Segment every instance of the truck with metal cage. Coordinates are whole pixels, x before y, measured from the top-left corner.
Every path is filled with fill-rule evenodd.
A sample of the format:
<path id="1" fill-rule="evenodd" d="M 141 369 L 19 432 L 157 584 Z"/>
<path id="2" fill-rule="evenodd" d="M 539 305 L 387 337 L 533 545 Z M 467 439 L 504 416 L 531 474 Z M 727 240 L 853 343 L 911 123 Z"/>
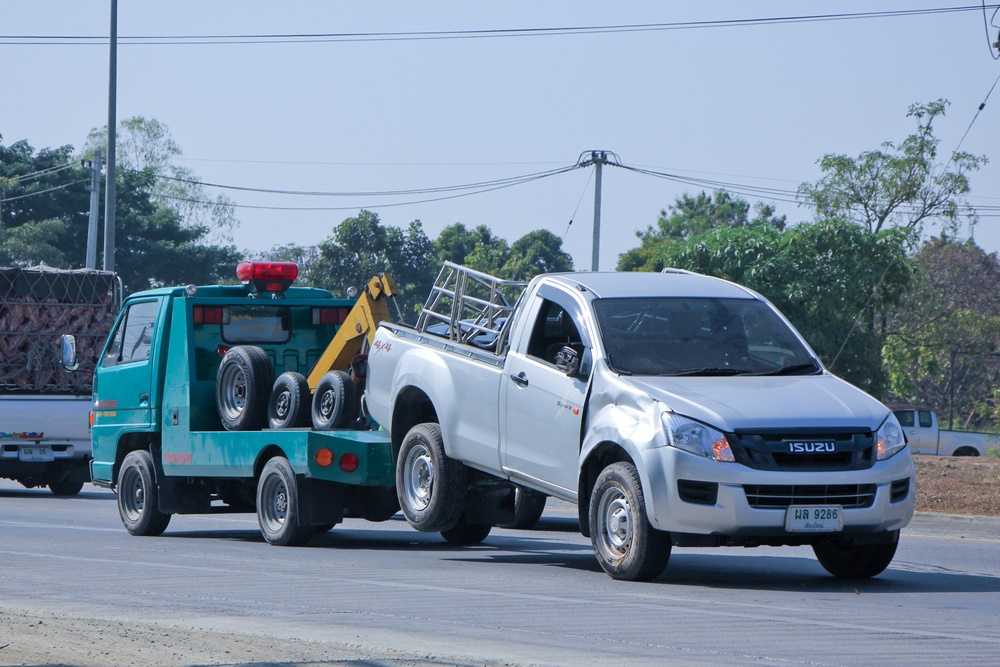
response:
<path id="1" fill-rule="evenodd" d="M 376 332 L 369 360 L 365 405 L 391 438 L 398 499 L 408 522 L 419 531 L 446 531 L 469 542 L 481 541 L 503 517 L 519 487 L 577 504 L 581 532 L 590 537 L 601 568 L 617 579 L 653 579 L 665 569 L 672 547 L 809 545 L 826 571 L 841 577 L 871 577 L 885 570 L 895 554 L 900 531 L 914 512 L 914 466 L 899 423 L 887 406 L 828 372 L 794 327 L 762 295 L 730 282 L 677 269 L 658 273 L 573 273 L 541 275 L 525 286 L 459 266 L 446 263 L 415 327 L 385 323 Z"/>
<path id="2" fill-rule="evenodd" d="M 89 422 L 91 385 L 98 352 L 120 307 L 122 290 L 118 277 L 112 272 L 92 270 L 62 270 L 44 266 L 30 268 L 0 267 L 0 477 L 12 479 L 28 488 L 47 486 L 56 496 L 76 495 L 90 479 L 91 437 Z M 76 332 L 82 372 L 69 373 L 59 365 L 60 335 L 68 330 Z"/>

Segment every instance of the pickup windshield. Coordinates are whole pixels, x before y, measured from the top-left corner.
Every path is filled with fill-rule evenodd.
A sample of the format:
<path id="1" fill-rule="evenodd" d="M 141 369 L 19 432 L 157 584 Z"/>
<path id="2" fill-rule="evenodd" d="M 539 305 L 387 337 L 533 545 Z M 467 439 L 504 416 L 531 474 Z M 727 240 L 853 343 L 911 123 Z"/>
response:
<path id="1" fill-rule="evenodd" d="M 634 375 L 679 376 L 790 375 L 819 373 L 820 368 L 789 327 L 766 303 L 753 299 L 655 297 L 651 298 L 612 298 L 596 300 L 594 306 L 609 364 L 616 372 Z"/>

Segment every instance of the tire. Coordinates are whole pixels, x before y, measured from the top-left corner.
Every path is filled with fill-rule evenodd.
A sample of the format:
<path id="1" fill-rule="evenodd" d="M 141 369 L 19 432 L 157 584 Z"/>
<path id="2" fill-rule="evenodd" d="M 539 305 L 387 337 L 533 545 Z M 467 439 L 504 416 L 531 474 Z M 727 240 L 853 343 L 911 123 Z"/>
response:
<path id="1" fill-rule="evenodd" d="M 60 497 L 68 497 L 78 495 L 83 488 L 84 482 L 80 481 L 65 480 L 58 482 L 51 482 L 47 485 L 53 494 Z"/>
<path id="2" fill-rule="evenodd" d="M 117 492 L 117 502 L 120 516 L 124 526 L 130 534 L 141 536 L 157 536 L 162 534 L 168 525 L 172 515 L 159 511 L 158 506 L 158 490 L 156 485 L 153 458 L 147 450 L 138 450 L 129 453 L 124 460 L 118 475 Z"/>
<path id="3" fill-rule="evenodd" d="M 310 422 L 310 406 L 311 396 L 307 380 L 302 374 L 295 372 L 287 372 L 277 376 L 270 393 L 267 408 L 268 426 L 273 429 L 295 428 L 308 426 Z"/>
<path id="4" fill-rule="evenodd" d="M 457 523 L 450 529 L 441 531 L 441 535 L 448 543 L 458 545 L 469 545 L 481 543 L 489 534 L 492 528 L 491 524 L 475 523 L 468 523 L 466 519 L 466 514 L 463 512 Z"/>
<path id="5" fill-rule="evenodd" d="M 818 561 L 826 571 L 838 578 L 869 578 L 880 574 L 889 566 L 897 549 L 899 534 L 898 530 L 892 532 L 891 542 L 872 544 L 857 544 L 849 542 L 829 542 L 812 545 Z"/>
<path id="6" fill-rule="evenodd" d="M 300 526 L 296 477 L 287 459 L 280 457 L 274 457 L 267 461 L 261 473 L 258 483 L 256 504 L 258 521 L 261 532 L 267 542 L 277 546 L 298 546 L 306 543 L 314 533 L 313 526 Z"/>
<path id="7" fill-rule="evenodd" d="M 959 448 L 955 451 L 953 455 L 957 457 L 975 457 L 979 456 L 979 451 L 972 447 L 965 446 Z"/>
<path id="8" fill-rule="evenodd" d="M 535 526 L 541 517 L 545 507 L 547 496 L 539 492 L 521 487 L 515 487 L 514 517 L 513 521 L 498 524 L 499 527 L 513 529 L 529 529 Z"/>
<path id="9" fill-rule="evenodd" d="M 357 487 L 354 491 L 354 502 L 358 516 L 363 519 L 373 522 L 383 522 L 388 520 L 401 510 L 395 487 L 377 487 Z"/>
<path id="10" fill-rule="evenodd" d="M 216 388 L 216 402 L 221 421 L 224 428 L 231 431 L 251 431 L 260 430 L 267 422 L 267 403 L 274 381 L 274 370 L 269 358 L 261 348 L 253 346 L 237 346 L 230 349 L 223 358 L 217 373 Z"/>
<path id="11" fill-rule="evenodd" d="M 448 457 L 445 453 L 439 424 L 425 423 L 414 426 L 405 436 L 397 457 L 396 476 L 396 488 L 400 506 L 409 524 L 420 532 L 444 532 L 456 526 L 463 512 L 466 498 L 467 470 L 463 464 Z"/>
<path id="12" fill-rule="evenodd" d="M 311 418 L 313 426 L 316 430 L 328 430 L 347 427 L 354 420 L 356 399 L 354 385 L 348 373 L 336 370 L 324 374 L 317 385 L 312 401 Z"/>
<path id="13" fill-rule="evenodd" d="M 654 529 L 648 521 L 639 477 L 633 463 L 618 462 L 608 466 L 598 476 L 592 493 L 589 512 L 589 525 L 593 547 L 601 567 L 613 578 L 621 580 L 648 581 L 660 575 L 667 565 L 671 551 L 671 540 L 668 533 Z"/>

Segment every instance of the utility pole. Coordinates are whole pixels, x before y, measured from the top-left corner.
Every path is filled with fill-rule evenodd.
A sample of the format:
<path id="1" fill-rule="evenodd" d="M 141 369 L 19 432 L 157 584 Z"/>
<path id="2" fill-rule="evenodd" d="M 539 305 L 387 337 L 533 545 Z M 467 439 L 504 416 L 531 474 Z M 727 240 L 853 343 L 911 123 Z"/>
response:
<path id="1" fill-rule="evenodd" d="M 606 164 L 621 166 L 620 158 L 612 152 L 603 150 L 595 150 L 582 153 L 577 164 L 582 167 L 594 165 L 596 170 L 595 179 L 595 197 L 591 271 L 599 271 L 600 239 L 602 184 L 602 167 Z"/>
<path id="2" fill-rule="evenodd" d="M 116 91 L 117 53 L 117 0 L 111 0 L 109 76 L 108 116 L 107 139 L 107 161 L 104 244 L 103 268 L 107 271 L 113 271 L 115 262 L 115 240 L 116 180 L 115 164 L 116 158 Z"/>
<path id="3" fill-rule="evenodd" d="M 97 269 L 97 248 L 99 205 L 99 191 L 101 167 L 101 153 L 99 149 L 95 149 L 94 158 L 90 166 L 91 170 L 90 201 L 88 235 L 86 258 L 86 269 Z"/>

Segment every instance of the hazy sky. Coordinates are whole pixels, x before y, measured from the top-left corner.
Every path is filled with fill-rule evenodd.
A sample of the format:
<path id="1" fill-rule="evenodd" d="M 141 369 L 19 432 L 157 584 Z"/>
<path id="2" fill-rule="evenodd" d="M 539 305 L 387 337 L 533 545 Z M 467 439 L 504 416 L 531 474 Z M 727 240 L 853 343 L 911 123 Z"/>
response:
<path id="1" fill-rule="evenodd" d="M 167 124 L 184 153 L 178 164 L 194 171 L 203 181 L 242 187 L 325 192 L 379 192 L 433 188 L 513 178 L 573 165 L 583 151 L 611 150 L 628 166 L 739 185 L 793 191 L 800 182 L 818 179 L 817 159 L 831 151 L 855 155 L 887 141 L 900 142 L 917 127 L 905 114 L 910 103 L 946 98 L 952 103 L 936 130 L 943 157 L 955 149 L 1000 72 L 990 48 L 999 28 L 985 28 L 983 10 L 896 17 L 632 31 L 533 32 L 483 38 L 483 31 L 663 24 L 966 6 L 942 0 L 621 2 L 378 2 L 212 0 L 159 2 L 119 0 L 118 119 L 142 114 Z M 410 203 L 459 193 L 318 197 L 212 190 L 247 206 L 342 208 L 323 211 L 238 209 L 237 246 L 257 250 L 284 243 L 315 244 L 327 237 L 335 225 L 366 207 L 399 228 L 419 218 L 432 239 L 449 223 L 484 224 L 509 241 L 540 227 L 561 235 L 579 270 L 591 266 L 594 170 L 588 167 L 485 193 L 432 202 Z M 0 0 L 0 135 L 5 146 L 25 138 L 37 149 L 83 143 L 89 131 L 107 122 L 108 44 L 63 44 L 57 39 L 9 39 L 27 36 L 108 36 L 109 0 Z M 705 189 L 609 166 L 604 169 L 601 269 L 613 268 L 619 254 L 639 243 L 634 236 L 680 195 Z M 972 203 L 1000 207 L 1000 93 L 997 89 L 972 126 L 961 148 L 994 160 L 973 178 Z M 342 34 L 353 38 L 295 38 L 279 43 L 189 43 L 184 39 L 129 42 L 128 37 L 269 35 Z M 977 242 L 990 252 L 1000 250 L 1000 218 L 994 209 L 973 231 Z M 786 202 L 776 202 L 792 223 L 811 218 L 811 211 Z M 446 38 L 416 39 L 412 32 L 447 32 Z M 396 33 L 379 39 L 357 39 L 369 33 Z"/>

